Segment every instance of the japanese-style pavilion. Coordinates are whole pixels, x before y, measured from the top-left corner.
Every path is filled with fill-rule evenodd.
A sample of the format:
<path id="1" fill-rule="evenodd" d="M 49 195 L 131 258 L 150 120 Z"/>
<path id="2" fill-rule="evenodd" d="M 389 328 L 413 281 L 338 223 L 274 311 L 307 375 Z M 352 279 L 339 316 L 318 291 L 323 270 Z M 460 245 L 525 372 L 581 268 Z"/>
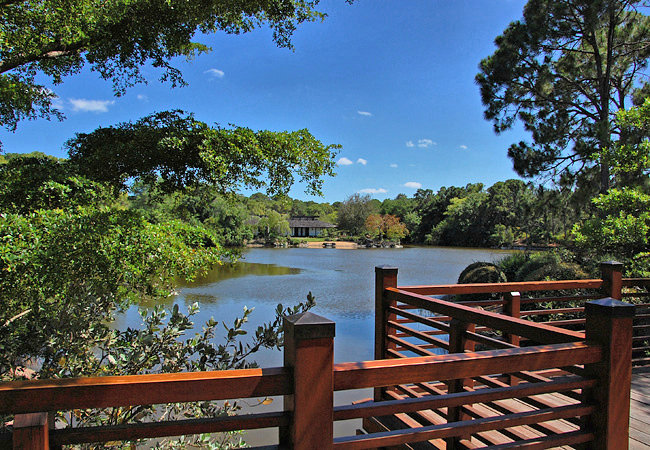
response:
<path id="1" fill-rule="evenodd" d="M 324 229 L 335 228 L 335 225 L 320 220 L 315 216 L 297 216 L 289 218 L 289 225 L 291 229 L 291 237 L 315 237 L 320 235 Z"/>

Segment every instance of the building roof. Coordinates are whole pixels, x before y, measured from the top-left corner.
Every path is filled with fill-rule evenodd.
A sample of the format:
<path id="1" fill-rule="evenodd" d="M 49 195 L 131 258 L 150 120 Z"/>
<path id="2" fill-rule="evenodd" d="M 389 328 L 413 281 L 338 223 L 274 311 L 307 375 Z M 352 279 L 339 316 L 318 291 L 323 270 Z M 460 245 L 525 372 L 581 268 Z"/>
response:
<path id="1" fill-rule="evenodd" d="M 334 228 L 335 225 L 319 220 L 316 216 L 298 216 L 289 218 L 289 226 L 293 228 L 294 227 L 300 227 L 323 228 Z"/>

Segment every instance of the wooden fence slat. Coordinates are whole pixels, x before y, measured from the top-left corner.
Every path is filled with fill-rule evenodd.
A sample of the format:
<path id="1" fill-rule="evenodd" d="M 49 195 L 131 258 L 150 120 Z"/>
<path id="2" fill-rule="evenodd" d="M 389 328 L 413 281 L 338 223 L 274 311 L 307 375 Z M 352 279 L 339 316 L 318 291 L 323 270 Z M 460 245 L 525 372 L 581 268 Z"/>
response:
<path id="1" fill-rule="evenodd" d="M 404 429 L 357 436 L 348 436 L 334 439 L 334 450 L 352 450 L 373 448 L 417 442 L 438 438 L 443 438 L 492 430 L 512 427 L 547 421 L 579 416 L 585 416 L 593 413 L 594 407 L 589 405 L 569 406 L 504 415 L 448 424 L 436 425 L 410 429 Z"/>
<path id="2" fill-rule="evenodd" d="M 481 389 L 457 393 L 406 399 L 363 403 L 339 406 L 334 408 L 334 420 L 344 420 L 394 414 L 399 412 L 407 413 L 425 409 L 434 409 L 451 406 L 459 406 L 474 403 L 483 403 L 498 400 L 516 398 L 524 398 L 535 395 L 554 392 L 564 392 L 569 390 L 590 388 L 595 385 L 595 380 L 587 380 L 576 377 L 563 377 L 554 380 L 538 383 L 524 383 L 514 386 Z"/>
<path id="3" fill-rule="evenodd" d="M 533 322 L 522 319 L 512 318 L 496 313 L 477 309 L 447 301 L 431 298 L 421 295 L 406 292 L 396 288 L 387 288 L 386 293 L 388 298 L 400 302 L 412 304 L 436 313 L 448 315 L 468 323 L 487 326 L 507 333 L 525 337 L 539 343 L 555 343 L 575 341 L 584 339 L 584 333 L 576 332 Z"/>
<path id="4" fill-rule="evenodd" d="M 482 450 L 497 450 L 514 449 L 537 450 L 559 447 L 570 445 L 581 444 L 589 442 L 594 439 L 594 435 L 591 433 L 580 431 L 572 431 L 574 432 L 563 433 L 558 435 L 546 436 L 520 441 L 486 447 Z"/>
<path id="5" fill-rule="evenodd" d="M 389 321 L 388 326 L 414 337 L 440 348 L 447 350 L 449 349 L 449 343 L 441 339 L 434 338 L 426 334 L 421 332 L 397 323 Z"/>
<path id="6" fill-rule="evenodd" d="M 60 445 L 71 445 L 85 443 L 116 441 L 130 441 L 147 438 L 154 438 L 185 435 L 266 428 L 287 425 L 289 421 L 289 415 L 284 412 L 271 412 L 255 414 L 182 420 L 163 422 L 137 423 L 112 426 L 69 428 L 51 431 L 51 442 Z"/>
<path id="7" fill-rule="evenodd" d="M 447 333 L 449 332 L 449 324 L 442 322 L 447 322 L 452 319 L 448 317 L 426 317 L 410 312 L 405 311 L 401 309 L 391 308 L 392 312 L 395 312 L 395 314 L 406 318 L 411 321 L 423 324 L 437 329 Z"/>

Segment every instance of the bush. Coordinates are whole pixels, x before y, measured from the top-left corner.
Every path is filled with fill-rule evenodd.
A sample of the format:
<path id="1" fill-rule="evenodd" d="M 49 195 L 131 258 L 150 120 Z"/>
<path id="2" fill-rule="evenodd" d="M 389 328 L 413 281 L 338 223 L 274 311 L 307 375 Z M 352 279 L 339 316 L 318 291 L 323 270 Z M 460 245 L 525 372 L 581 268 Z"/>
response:
<path id="1" fill-rule="evenodd" d="M 505 275 L 495 264 L 487 262 L 475 262 L 466 267 L 459 276 L 458 281 L 459 284 L 481 283 L 499 283 L 506 282 L 507 280 Z M 461 301 L 476 300 L 490 298 L 494 298 L 495 294 L 464 294 L 457 296 L 457 300 Z"/>

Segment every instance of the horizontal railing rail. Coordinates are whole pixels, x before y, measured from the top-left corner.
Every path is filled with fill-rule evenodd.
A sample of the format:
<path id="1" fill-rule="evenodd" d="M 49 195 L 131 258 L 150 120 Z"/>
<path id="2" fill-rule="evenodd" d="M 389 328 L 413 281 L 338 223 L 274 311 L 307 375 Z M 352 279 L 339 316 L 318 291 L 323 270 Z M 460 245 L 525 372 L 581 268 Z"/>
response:
<path id="1" fill-rule="evenodd" d="M 140 405 L 204 401 L 286 395 L 291 393 L 291 373 L 286 367 L 262 369 L 245 369 L 237 370 L 121 376 L 116 376 L 18 381 L 0 383 L 0 413 L 25 413 L 56 410 L 65 410 L 89 408 L 101 408 Z"/>
<path id="2" fill-rule="evenodd" d="M 414 357 L 402 359 L 389 359 L 335 364 L 334 369 L 334 390 L 343 390 L 385 386 L 434 380 L 441 381 L 481 376 L 504 372 L 502 367 L 507 367 L 509 371 L 535 370 L 599 362 L 602 357 L 601 346 L 581 342 L 559 344 L 468 353 L 462 353 L 422 357 Z"/>
<path id="3" fill-rule="evenodd" d="M 455 295 L 466 294 L 499 293 L 516 291 L 518 292 L 539 291 L 562 290 L 585 289 L 600 289 L 603 285 L 603 280 L 599 279 L 586 279 L 584 280 L 544 281 L 524 282 L 486 283 L 419 286 L 400 286 L 400 290 L 423 295 Z"/>

